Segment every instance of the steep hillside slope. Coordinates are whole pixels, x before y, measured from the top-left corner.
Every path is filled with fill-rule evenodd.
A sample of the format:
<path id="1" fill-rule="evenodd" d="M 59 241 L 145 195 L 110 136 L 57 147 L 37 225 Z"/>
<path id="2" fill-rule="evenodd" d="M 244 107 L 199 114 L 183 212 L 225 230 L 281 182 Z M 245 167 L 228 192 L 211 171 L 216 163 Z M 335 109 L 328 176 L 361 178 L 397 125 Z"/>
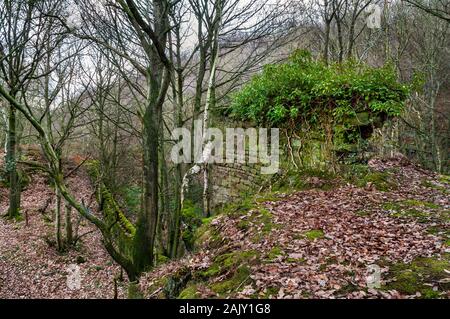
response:
<path id="1" fill-rule="evenodd" d="M 246 197 L 239 203 L 230 205 L 213 218 L 205 219 L 196 234 L 197 244 L 196 253 L 162 265 L 142 277 L 136 297 L 153 298 L 203 298 L 207 297 L 276 298 L 450 298 L 450 179 L 422 169 L 403 159 L 371 160 L 368 167 L 358 178 L 338 177 L 307 177 L 299 184 L 299 177 L 283 191 L 266 192 Z M 54 193 L 47 178 L 38 172 L 33 172 L 22 196 L 22 211 L 25 218 L 19 222 L 0 219 L 0 298 L 111 298 L 115 295 L 114 280 L 121 270 L 111 259 L 103 248 L 100 235 L 93 226 L 73 215 L 73 224 L 79 224 L 78 234 L 83 235 L 75 250 L 59 254 L 52 245 L 53 231 L 52 214 Z M 95 210 L 92 189 L 85 171 L 81 168 L 69 178 L 70 188 Z M 79 265 L 82 280 L 80 289 L 70 290 L 66 282 L 72 264 Z M 367 279 L 374 267 L 379 270 L 381 287 L 367 285 Z M 0 187 L 0 212 L 7 210 L 7 188 Z M 117 298 L 126 297 L 127 281 L 118 281 Z"/>
<path id="2" fill-rule="evenodd" d="M 369 162 L 370 170 L 358 188 L 342 180 L 326 181 L 313 177 L 310 189 L 289 193 L 273 193 L 252 197 L 238 205 L 234 205 L 212 220 L 207 220 L 197 233 L 201 243 L 198 252 L 181 260 L 164 265 L 144 277 L 139 284 L 145 298 L 198 298 L 202 297 L 279 298 L 448 298 L 450 289 L 450 251 L 449 247 L 450 199 L 450 182 L 447 176 L 440 176 L 424 170 L 403 159 L 373 160 Z M 367 285 L 367 278 L 375 267 L 379 270 L 381 287 Z"/>

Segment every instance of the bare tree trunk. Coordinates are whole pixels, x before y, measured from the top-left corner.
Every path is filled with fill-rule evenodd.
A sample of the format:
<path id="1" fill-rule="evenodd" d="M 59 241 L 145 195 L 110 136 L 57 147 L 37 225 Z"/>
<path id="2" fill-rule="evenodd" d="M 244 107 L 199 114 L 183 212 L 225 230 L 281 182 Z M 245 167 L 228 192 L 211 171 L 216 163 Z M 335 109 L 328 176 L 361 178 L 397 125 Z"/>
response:
<path id="1" fill-rule="evenodd" d="M 181 206 L 183 209 L 184 197 L 184 192 L 188 185 L 191 175 L 198 174 L 202 168 L 203 170 L 203 177 L 204 181 L 203 190 L 203 208 L 205 217 L 210 215 L 209 190 L 209 184 L 208 163 L 211 156 L 211 151 L 212 147 L 211 142 L 207 137 L 207 133 L 209 120 L 209 114 L 211 105 L 215 103 L 215 79 L 218 61 L 219 59 L 219 50 L 218 37 L 221 23 L 223 3 L 221 0 L 217 0 L 215 3 L 216 9 L 216 14 L 214 19 L 213 40 L 211 52 L 211 69 L 209 77 L 208 86 L 204 110 L 203 116 L 202 147 L 203 147 L 201 165 L 196 164 L 183 176 L 181 191 Z"/>
<path id="2" fill-rule="evenodd" d="M 8 148 L 8 117 L 7 108 L 3 105 L 0 102 L 1 109 L 0 111 L 2 115 L 4 124 L 5 125 L 5 129 L 4 148 L 4 156 L 6 160 L 6 156 Z"/>
<path id="3" fill-rule="evenodd" d="M 344 47 L 342 29 L 341 19 L 336 19 L 337 33 L 339 49 L 338 56 L 338 61 L 341 63 L 343 61 L 344 51 Z"/>
<path id="4" fill-rule="evenodd" d="M 176 258 L 178 255 L 181 231 L 180 227 L 181 221 L 181 196 L 182 166 L 179 162 L 175 166 L 174 195 L 174 201 L 175 205 L 169 231 L 169 253 L 171 258 Z M 181 45 L 180 30 L 176 28 L 176 53 L 175 51 L 177 68 L 176 69 L 177 78 L 173 80 L 174 101 L 176 99 L 176 110 L 174 113 L 174 122 L 177 128 L 182 126 L 182 113 L 184 108 L 183 89 L 183 71 L 181 67 Z"/>
<path id="5" fill-rule="evenodd" d="M 153 265 L 154 248 L 156 231 L 156 227 L 158 219 L 158 178 L 159 160 L 158 155 L 159 133 L 159 122 L 161 119 L 161 111 L 155 105 L 156 100 L 150 96 L 147 108 L 144 117 L 144 131 L 143 142 L 144 146 L 143 167 L 143 188 L 142 207 L 137 220 L 136 235 L 134 239 L 134 252 L 133 261 L 138 272 L 143 272 Z"/>
<path id="6" fill-rule="evenodd" d="M 16 165 L 16 153 L 17 149 L 16 140 L 16 111 L 14 107 L 10 106 L 9 114 L 8 131 L 7 153 L 6 156 L 6 171 L 8 175 L 9 181 L 9 201 L 8 218 L 16 218 L 20 216 L 20 207 L 21 187 Z"/>
<path id="7" fill-rule="evenodd" d="M 55 183 L 55 216 L 54 223 L 55 231 L 56 247 L 58 251 L 62 251 L 62 247 L 61 224 L 61 195 L 59 187 Z"/>
<path id="8" fill-rule="evenodd" d="M 331 20 L 326 20 L 325 23 L 325 35 L 323 53 L 323 59 L 326 65 L 329 61 L 329 46 L 330 40 L 331 24 Z"/>
<path id="9" fill-rule="evenodd" d="M 72 206 L 67 202 L 66 201 L 65 208 L 65 226 L 66 240 L 67 246 L 71 246 L 73 243 L 73 237 L 72 222 L 71 218 L 72 212 Z"/>

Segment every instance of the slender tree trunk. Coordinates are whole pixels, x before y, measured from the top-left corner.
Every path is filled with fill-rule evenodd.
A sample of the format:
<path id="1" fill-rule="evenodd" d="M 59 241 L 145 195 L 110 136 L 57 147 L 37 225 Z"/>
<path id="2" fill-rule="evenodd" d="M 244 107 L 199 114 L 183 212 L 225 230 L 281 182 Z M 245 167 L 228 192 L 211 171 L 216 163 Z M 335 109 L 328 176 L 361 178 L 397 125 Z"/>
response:
<path id="1" fill-rule="evenodd" d="M 72 213 L 72 208 L 70 204 L 66 202 L 65 207 L 65 226 L 66 240 L 67 246 L 71 246 L 73 243 L 73 234 L 71 217 Z"/>
<path id="2" fill-rule="evenodd" d="M 161 127 L 160 128 L 161 135 L 160 142 L 160 183 L 161 187 L 160 198 L 160 215 L 161 213 L 159 224 L 157 228 L 159 248 L 160 248 L 163 255 L 168 256 L 170 255 L 170 234 L 166 230 L 170 229 L 171 220 L 170 211 L 170 205 L 171 197 L 169 185 L 169 181 L 167 165 L 165 157 L 164 148 L 164 133 L 162 123 L 160 123 Z"/>
<path id="3" fill-rule="evenodd" d="M 181 198 L 180 194 L 181 186 L 182 173 L 181 168 L 181 164 L 177 164 L 175 169 L 175 187 L 176 187 L 174 195 L 175 195 L 174 199 L 175 203 L 173 220 L 170 232 L 170 242 L 169 246 L 170 252 L 170 258 L 177 258 L 178 254 L 178 250 L 181 230 L 180 231 L 181 217 Z"/>
<path id="4" fill-rule="evenodd" d="M 324 46 L 323 57 L 325 64 L 328 64 L 329 58 L 329 45 L 330 37 L 331 25 L 331 21 L 327 21 L 329 20 L 325 21 L 325 35 Z"/>
<path id="5" fill-rule="evenodd" d="M 337 32 L 339 49 L 338 60 L 341 63 L 343 61 L 344 51 L 344 45 L 343 40 L 342 27 L 340 19 L 336 19 Z"/>
<path id="6" fill-rule="evenodd" d="M 59 187 L 55 183 L 55 217 L 54 221 L 55 231 L 56 247 L 58 251 L 62 251 L 62 246 L 61 225 L 61 193 Z"/>
<path id="7" fill-rule="evenodd" d="M 204 216 L 206 217 L 210 217 L 211 213 L 210 196 L 210 179 L 209 181 L 210 175 L 210 165 L 207 163 L 205 163 L 203 173 L 204 171 L 203 183 L 204 181 L 203 194 L 203 204 Z"/>
<path id="8" fill-rule="evenodd" d="M 7 144 L 6 165 L 6 170 L 9 180 L 9 201 L 8 218 L 16 218 L 20 216 L 20 207 L 21 187 L 16 165 L 16 153 L 17 149 L 16 140 L 16 111 L 14 107 L 10 106 L 9 114 L 8 129 L 8 140 Z"/>
<path id="9" fill-rule="evenodd" d="M 350 59 L 352 57 L 353 53 L 353 48 L 355 40 L 354 37 L 355 30 L 356 16 L 356 11 L 354 11 L 358 9 L 354 9 L 351 21 L 349 28 L 348 37 L 347 57 L 347 59 Z"/>
<path id="10" fill-rule="evenodd" d="M 0 111 L 2 115 L 4 124 L 5 124 L 5 135 L 3 147 L 4 147 L 4 156 L 6 161 L 6 156 L 8 148 L 8 117 L 7 108 L 4 106 L 5 105 L 0 103 L 1 110 Z"/>

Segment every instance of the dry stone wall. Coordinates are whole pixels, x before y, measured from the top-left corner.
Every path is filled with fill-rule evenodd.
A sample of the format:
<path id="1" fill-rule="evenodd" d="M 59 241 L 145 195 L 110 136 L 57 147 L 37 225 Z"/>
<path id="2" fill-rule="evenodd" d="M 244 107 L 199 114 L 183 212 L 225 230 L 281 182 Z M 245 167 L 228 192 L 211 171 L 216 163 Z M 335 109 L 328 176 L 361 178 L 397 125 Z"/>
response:
<path id="1" fill-rule="evenodd" d="M 216 207 L 227 203 L 234 202 L 240 198 L 245 193 L 259 188 L 261 184 L 261 177 L 260 173 L 261 169 L 261 164 L 251 164 L 247 163 L 243 164 L 237 163 L 220 163 L 222 164 L 215 163 L 212 168 L 211 178 L 212 192 L 212 207 Z"/>

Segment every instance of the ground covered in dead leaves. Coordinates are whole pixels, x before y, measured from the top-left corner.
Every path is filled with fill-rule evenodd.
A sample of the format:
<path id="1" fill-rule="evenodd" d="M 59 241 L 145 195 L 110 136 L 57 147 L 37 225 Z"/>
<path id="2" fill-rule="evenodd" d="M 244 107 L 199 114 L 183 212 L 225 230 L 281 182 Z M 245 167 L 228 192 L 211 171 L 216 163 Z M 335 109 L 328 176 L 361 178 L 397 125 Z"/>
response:
<path id="1" fill-rule="evenodd" d="M 446 176 L 441 176 L 422 169 L 401 158 L 386 160 L 372 160 L 360 179 L 325 180 L 318 177 L 305 177 L 308 186 L 301 190 L 270 191 L 247 198 L 240 203 L 230 205 L 217 216 L 206 220 L 197 231 L 198 242 L 196 252 L 181 259 L 163 264 L 141 278 L 135 297 L 154 298 L 345 298 L 450 298 L 450 199 L 450 179 Z M 113 298 L 115 291 L 113 282 L 119 273 L 119 267 L 113 263 L 101 244 L 101 236 L 92 226 L 78 218 L 74 211 L 73 224 L 78 225 L 78 234 L 84 234 L 75 249 L 59 254 L 52 245 L 53 231 L 52 213 L 53 201 L 46 207 L 48 200 L 53 198 L 54 193 L 46 177 L 38 173 L 34 173 L 22 196 L 22 211 L 26 218 L 20 221 L 0 220 L 0 298 Z M 80 170 L 69 178 L 70 189 L 94 209 L 92 188 L 84 171 Z M 69 267 L 74 264 L 80 267 L 81 288 L 72 290 L 67 284 Z M 7 210 L 7 188 L 0 187 L 0 213 Z M 126 297 L 126 282 L 118 281 L 117 298 Z M 380 285 L 368 285 L 368 278 L 375 278 L 378 272 Z"/>
<path id="2" fill-rule="evenodd" d="M 449 246 L 450 202 L 449 197 L 450 185 L 448 177 L 436 175 L 412 164 L 402 158 L 386 160 L 373 160 L 369 162 L 369 175 L 359 187 L 342 180 L 329 190 L 322 190 L 324 182 L 317 178 L 312 180 L 318 187 L 291 193 L 274 193 L 254 197 L 249 201 L 233 206 L 213 220 L 207 220 L 197 233 L 202 244 L 198 252 L 177 262 L 168 263 L 145 275 L 140 284 L 146 298 L 166 297 L 193 298 L 218 297 L 263 298 L 450 298 L 450 251 Z M 376 277 L 380 278 L 378 287 Z"/>
<path id="3" fill-rule="evenodd" d="M 85 221 L 80 220 L 74 211 L 72 218 L 74 226 L 78 225 L 78 233 L 81 237 L 75 249 L 59 254 L 52 245 L 53 231 L 53 201 L 46 207 L 48 199 L 53 199 L 54 195 L 53 189 L 49 187 L 47 178 L 41 174 L 33 173 L 30 182 L 22 194 L 21 212 L 27 217 L 20 221 L 11 221 L 0 217 L 0 299 L 7 298 L 113 298 L 114 294 L 113 278 L 119 274 L 119 267 L 115 265 L 101 244 L 101 234 Z M 87 175 L 81 170 L 69 178 L 70 188 L 79 199 L 84 198 L 86 203 L 92 202 L 92 189 Z M 70 274 L 70 265 L 77 265 L 80 270 L 80 290 L 75 286 L 67 285 L 67 280 Z M 0 212 L 6 212 L 8 205 L 8 193 L 6 187 L 0 187 Z M 118 298 L 126 296 L 124 285 L 119 282 L 117 293 Z"/>

